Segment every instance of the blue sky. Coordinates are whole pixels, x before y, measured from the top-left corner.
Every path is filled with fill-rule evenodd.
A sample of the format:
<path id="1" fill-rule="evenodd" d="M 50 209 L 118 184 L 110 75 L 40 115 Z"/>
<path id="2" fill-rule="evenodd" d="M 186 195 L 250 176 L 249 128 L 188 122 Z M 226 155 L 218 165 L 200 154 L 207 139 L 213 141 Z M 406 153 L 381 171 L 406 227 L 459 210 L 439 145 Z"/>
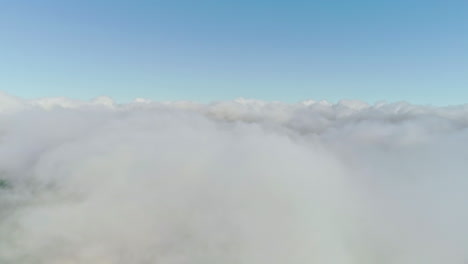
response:
<path id="1" fill-rule="evenodd" d="M 468 103 L 468 1 L 403 0 L 385 1 L 354 0 L 320 1 L 207 0 L 125 1 L 121 0 L 69 1 L 44 0 L 40 1 L 0 0 L 0 90 L 27 98 L 59 96 L 87 99 L 106 94 L 120 101 L 129 101 L 136 97 L 144 97 L 156 100 L 191 100 L 202 101 L 223 100 L 241 97 L 292 102 L 307 99 L 358 99 L 372 102 L 380 100 L 394 101 L 405 100 L 416 103 L 441 105 Z"/>

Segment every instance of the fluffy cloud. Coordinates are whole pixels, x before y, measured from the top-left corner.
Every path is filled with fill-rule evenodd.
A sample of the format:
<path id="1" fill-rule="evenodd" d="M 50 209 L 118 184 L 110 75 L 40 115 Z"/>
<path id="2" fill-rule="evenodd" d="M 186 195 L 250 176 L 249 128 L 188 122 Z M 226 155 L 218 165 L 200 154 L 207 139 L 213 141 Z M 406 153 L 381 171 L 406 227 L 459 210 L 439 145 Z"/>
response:
<path id="1" fill-rule="evenodd" d="M 414 264 L 465 263 L 468 259 L 468 212 L 466 208 L 468 183 L 466 162 L 468 142 L 468 106 L 444 107 L 418 106 L 405 103 L 379 103 L 372 105 L 355 101 L 342 101 L 336 104 L 322 101 L 307 101 L 295 104 L 238 99 L 234 101 L 203 104 L 188 102 L 158 102 L 142 99 L 126 104 L 118 104 L 105 96 L 89 102 L 58 98 L 49 98 L 30 101 L 0 93 L 0 262 L 8 264 L 67 264 L 162 263 L 166 264 L 205 263 L 287 263 L 354 264 L 377 263 Z"/>

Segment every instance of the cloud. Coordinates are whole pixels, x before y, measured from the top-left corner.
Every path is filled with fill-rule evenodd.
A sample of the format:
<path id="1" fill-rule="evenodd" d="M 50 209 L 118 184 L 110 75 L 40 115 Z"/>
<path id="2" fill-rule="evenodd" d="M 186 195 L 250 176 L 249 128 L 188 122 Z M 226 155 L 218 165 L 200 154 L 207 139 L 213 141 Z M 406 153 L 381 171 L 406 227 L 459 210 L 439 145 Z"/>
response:
<path id="1" fill-rule="evenodd" d="M 466 161 L 468 142 L 468 106 L 441 107 L 421 106 L 404 103 L 379 103 L 372 105 L 356 101 L 341 101 L 335 104 L 322 101 L 309 101 L 293 104 L 242 99 L 204 104 L 189 102 L 156 102 L 141 98 L 127 104 L 118 104 L 105 96 L 89 102 L 58 98 L 48 98 L 28 101 L 0 93 L 0 263 L 74 264 L 155 263 L 273 263 L 363 264 L 368 263 L 465 263 L 468 259 L 468 227 Z"/>

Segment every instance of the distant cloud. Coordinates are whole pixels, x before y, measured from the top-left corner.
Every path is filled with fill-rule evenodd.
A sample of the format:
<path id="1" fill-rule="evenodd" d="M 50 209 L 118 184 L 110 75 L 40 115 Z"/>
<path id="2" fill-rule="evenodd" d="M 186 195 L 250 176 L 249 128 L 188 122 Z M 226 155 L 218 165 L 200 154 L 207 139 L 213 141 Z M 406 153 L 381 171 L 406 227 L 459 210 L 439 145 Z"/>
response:
<path id="1" fill-rule="evenodd" d="M 24 100 L 1 93 L 0 98 L 0 258 L 0 263 L 12 264 L 27 263 L 47 264 L 188 263 L 302 264 L 461 263 L 468 261 L 468 184 L 466 159 L 468 155 L 468 106 L 438 107 L 414 105 L 402 102 L 369 104 L 357 101 L 341 101 L 335 104 L 312 100 L 294 104 L 243 99 L 202 104 L 191 102 L 157 102 L 140 98 L 129 104 L 119 104 L 104 96 L 88 102 L 63 98 L 47 98 L 36 100 Z"/>

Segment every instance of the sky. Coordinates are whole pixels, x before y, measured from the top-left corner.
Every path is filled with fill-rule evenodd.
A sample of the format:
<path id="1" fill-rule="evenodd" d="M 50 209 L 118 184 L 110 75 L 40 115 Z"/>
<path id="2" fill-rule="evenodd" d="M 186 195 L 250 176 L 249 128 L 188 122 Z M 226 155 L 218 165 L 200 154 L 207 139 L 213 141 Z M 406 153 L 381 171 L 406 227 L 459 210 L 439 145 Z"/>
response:
<path id="1" fill-rule="evenodd" d="M 385 100 L 390 102 L 404 100 L 412 103 L 440 105 L 467 103 L 468 93 L 468 2 L 447 0 L 343 1 L 281 1 L 245 0 L 232 1 L 184 0 L 163 1 L 125 0 L 68 1 L 48 0 L 39 1 L 0 0 L 0 90 L 24 98 L 63 96 L 84 100 L 105 94 L 120 102 L 130 101 L 139 96 L 156 100 L 191 100 L 204 102 L 234 99 L 240 97 L 291 102 L 309 99 L 337 101 L 341 99 L 355 99 L 371 102 Z"/>

